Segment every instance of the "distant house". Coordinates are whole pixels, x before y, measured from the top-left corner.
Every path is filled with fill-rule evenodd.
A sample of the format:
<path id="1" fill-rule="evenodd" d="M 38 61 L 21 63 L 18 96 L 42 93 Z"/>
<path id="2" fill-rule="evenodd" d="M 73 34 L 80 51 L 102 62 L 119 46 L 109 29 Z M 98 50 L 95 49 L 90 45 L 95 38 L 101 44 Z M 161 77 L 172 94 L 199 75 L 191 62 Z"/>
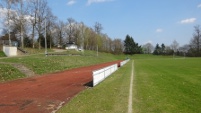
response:
<path id="1" fill-rule="evenodd" d="M 1 40 L 0 38 L 0 45 L 9 45 L 9 40 Z M 18 47 L 19 43 L 18 45 L 18 41 L 15 41 L 11 40 L 11 46 L 12 46 Z"/>
<path id="2" fill-rule="evenodd" d="M 11 42 L 11 46 L 19 47 L 18 46 L 19 44 L 17 39 L 14 33 L 12 32 L 11 31 L 10 38 Z M 6 35 L 0 37 L 0 45 L 9 45 L 9 38 L 8 34 L 4 34 Z"/>
<path id="3" fill-rule="evenodd" d="M 76 44 L 74 43 L 76 42 L 69 42 L 67 43 L 66 44 L 66 49 L 71 50 L 77 50 L 78 48 Z"/>
<path id="4" fill-rule="evenodd" d="M 56 46 L 55 44 L 55 47 L 60 48 L 62 48 L 62 45 L 61 44 L 57 44 Z"/>

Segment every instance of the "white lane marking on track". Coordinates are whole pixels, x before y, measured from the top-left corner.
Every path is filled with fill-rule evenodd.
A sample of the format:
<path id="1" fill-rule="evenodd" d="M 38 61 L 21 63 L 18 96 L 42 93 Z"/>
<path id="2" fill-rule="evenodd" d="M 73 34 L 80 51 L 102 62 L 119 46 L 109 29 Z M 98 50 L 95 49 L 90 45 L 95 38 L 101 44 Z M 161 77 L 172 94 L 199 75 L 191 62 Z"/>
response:
<path id="1" fill-rule="evenodd" d="M 128 113 L 132 113 L 132 99 L 133 93 L 132 95 L 133 83 L 134 69 L 134 61 L 132 61 L 132 65 L 131 68 L 132 66 L 131 74 L 130 85 L 129 94 L 128 107 Z"/>

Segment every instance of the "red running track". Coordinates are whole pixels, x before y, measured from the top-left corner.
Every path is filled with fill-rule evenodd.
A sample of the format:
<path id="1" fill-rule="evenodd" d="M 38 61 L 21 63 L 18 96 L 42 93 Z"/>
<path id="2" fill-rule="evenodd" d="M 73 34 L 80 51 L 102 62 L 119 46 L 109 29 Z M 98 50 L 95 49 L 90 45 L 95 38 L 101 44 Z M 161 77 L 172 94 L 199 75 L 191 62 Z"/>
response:
<path id="1" fill-rule="evenodd" d="M 81 91 L 85 89 L 87 89 L 86 88 L 85 84 L 91 82 L 93 78 L 92 77 L 92 71 L 117 63 L 119 64 L 122 61 L 116 61 L 112 62 L 106 63 L 96 65 L 78 68 L 56 73 L 48 74 L 41 76 L 37 76 L 29 78 L 21 79 L 4 83 L 0 83 L 0 113 L 49 113 L 56 110 L 61 103 L 66 103 L 73 97 Z"/>

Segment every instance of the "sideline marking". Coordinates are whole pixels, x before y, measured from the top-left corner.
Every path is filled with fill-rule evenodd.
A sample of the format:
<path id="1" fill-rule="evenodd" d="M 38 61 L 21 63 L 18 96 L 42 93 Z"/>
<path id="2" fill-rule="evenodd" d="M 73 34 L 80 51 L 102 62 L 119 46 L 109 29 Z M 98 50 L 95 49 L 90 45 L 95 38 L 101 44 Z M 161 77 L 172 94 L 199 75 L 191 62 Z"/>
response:
<path id="1" fill-rule="evenodd" d="M 132 65 L 131 76 L 130 85 L 129 94 L 128 107 L 128 113 L 132 113 L 132 99 L 133 93 L 132 95 L 133 83 L 133 77 L 134 75 L 133 73 L 134 69 L 133 71 L 134 65 L 134 61 L 132 61 Z"/>

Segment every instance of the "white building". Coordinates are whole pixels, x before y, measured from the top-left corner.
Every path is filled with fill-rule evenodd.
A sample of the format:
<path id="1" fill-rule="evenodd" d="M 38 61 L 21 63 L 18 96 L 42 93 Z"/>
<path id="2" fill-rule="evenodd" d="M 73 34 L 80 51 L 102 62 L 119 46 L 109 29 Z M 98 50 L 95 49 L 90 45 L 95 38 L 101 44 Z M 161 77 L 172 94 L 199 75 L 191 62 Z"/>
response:
<path id="1" fill-rule="evenodd" d="M 66 44 L 66 49 L 69 50 L 77 50 L 78 49 L 77 45 L 73 42 L 70 42 Z"/>

